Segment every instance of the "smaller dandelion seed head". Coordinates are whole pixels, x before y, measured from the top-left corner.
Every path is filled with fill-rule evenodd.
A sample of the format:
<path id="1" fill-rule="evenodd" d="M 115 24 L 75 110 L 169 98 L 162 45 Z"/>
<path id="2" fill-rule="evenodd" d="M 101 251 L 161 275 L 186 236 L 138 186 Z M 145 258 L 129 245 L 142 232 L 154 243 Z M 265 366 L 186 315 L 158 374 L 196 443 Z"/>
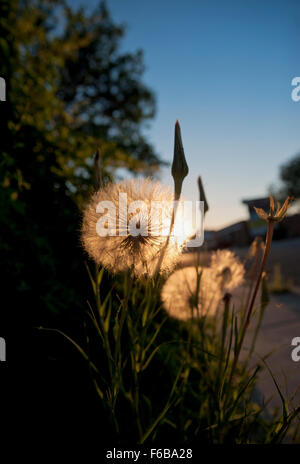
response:
<path id="1" fill-rule="evenodd" d="M 220 279 L 220 284 L 222 288 L 226 287 L 226 285 L 230 283 L 232 279 L 232 273 L 230 267 L 227 266 L 223 268 L 221 272 L 218 272 L 217 277 L 221 278 Z"/>
<path id="2" fill-rule="evenodd" d="M 243 265 L 237 257 L 229 250 L 218 250 L 212 253 L 210 266 L 212 270 L 215 274 L 217 279 L 218 279 L 222 289 L 228 291 L 233 289 L 239 286 L 243 283 L 244 279 L 245 270 Z"/>
<path id="3" fill-rule="evenodd" d="M 216 281 L 214 272 L 209 268 L 203 268 L 200 270 L 201 274 L 199 292 L 197 296 L 197 273 L 194 266 L 190 266 L 176 271 L 168 278 L 163 287 L 161 295 L 163 306 L 170 316 L 182 320 L 186 320 L 192 317 L 209 315 L 211 316 L 215 314 L 222 295 L 219 283 Z"/>
<path id="4" fill-rule="evenodd" d="M 111 183 L 100 189 L 94 194 L 83 213 L 82 230 L 82 244 L 86 251 L 95 262 L 102 265 L 113 272 L 125 271 L 130 269 L 136 276 L 153 275 L 162 249 L 166 243 L 172 217 L 174 194 L 170 188 L 148 178 L 149 179 L 132 179 L 115 184 Z M 169 240 L 161 267 L 159 272 L 168 272 L 172 270 L 179 258 L 185 240 L 184 236 L 172 236 Z M 109 232 L 114 232 L 101 237 L 97 231 L 98 220 L 105 218 L 104 228 Z M 162 210 L 154 216 L 151 213 L 153 202 L 163 205 Z M 101 213 L 97 212 L 98 205 L 106 204 L 114 207 L 102 208 Z M 126 208 L 122 204 L 124 194 L 126 194 Z M 133 210 L 130 209 L 133 204 Z"/>

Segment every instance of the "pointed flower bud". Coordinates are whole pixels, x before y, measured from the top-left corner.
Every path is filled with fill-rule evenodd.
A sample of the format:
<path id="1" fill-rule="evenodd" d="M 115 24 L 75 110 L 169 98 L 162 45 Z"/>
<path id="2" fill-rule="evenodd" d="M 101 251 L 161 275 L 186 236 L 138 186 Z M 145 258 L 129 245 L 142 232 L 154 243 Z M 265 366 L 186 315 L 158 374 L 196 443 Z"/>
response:
<path id="1" fill-rule="evenodd" d="M 209 208 L 205 194 L 204 188 L 202 182 L 202 180 L 200 176 L 198 176 L 198 180 L 199 196 L 200 201 L 203 201 L 204 203 L 204 216 L 209 209 Z"/>
<path id="2" fill-rule="evenodd" d="M 180 126 L 178 121 L 176 121 L 175 128 L 174 151 L 174 156 L 172 166 L 172 170 L 171 170 L 174 181 L 175 189 L 175 200 L 179 200 L 181 193 L 183 180 L 187 175 L 189 171 L 184 152 L 181 136 Z"/>

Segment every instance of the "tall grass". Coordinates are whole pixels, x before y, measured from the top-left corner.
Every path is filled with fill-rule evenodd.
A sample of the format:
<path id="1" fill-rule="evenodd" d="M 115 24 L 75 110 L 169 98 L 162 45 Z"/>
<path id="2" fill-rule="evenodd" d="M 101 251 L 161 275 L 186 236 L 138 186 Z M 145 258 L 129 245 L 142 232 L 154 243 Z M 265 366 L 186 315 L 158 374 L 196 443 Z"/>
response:
<path id="1" fill-rule="evenodd" d="M 162 439 L 174 439 L 184 442 L 198 440 L 208 443 L 279 443 L 285 438 L 293 421 L 299 421 L 299 408 L 290 410 L 289 402 L 283 395 L 274 377 L 274 384 L 282 401 L 282 413 L 279 417 L 266 420 L 265 405 L 256 404 L 253 396 L 259 372 L 268 364 L 264 358 L 255 366 L 250 367 L 250 354 L 254 351 L 256 339 L 268 300 L 265 278 L 263 279 L 260 299 L 257 304 L 258 322 L 250 345 L 249 356 L 239 359 L 244 342 L 246 320 L 242 308 L 235 308 L 231 303 L 231 296 L 225 293 L 219 317 L 200 318 L 194 317 L 187 321 L 175 321 L 167 315 L 160 302 L 160 294 L 164 279 L 160 276 L 150 279 L 134 279 L 128 273 L 118 274 L 110 288 L 104 288 L 103 279 L 106 271 L 102 268 L 94 272 L 87 266 L 95 300 L 88 303 L 87 315 L 88 336 L 85 348 L 76 346 L 89 364 L 91 378 L 106 413 L 99 420 L 106 421 L 112 437 L 118 442 L 131 441 L 142 443 Z M 300 440 L 297 433 L 293 440 Z"/>

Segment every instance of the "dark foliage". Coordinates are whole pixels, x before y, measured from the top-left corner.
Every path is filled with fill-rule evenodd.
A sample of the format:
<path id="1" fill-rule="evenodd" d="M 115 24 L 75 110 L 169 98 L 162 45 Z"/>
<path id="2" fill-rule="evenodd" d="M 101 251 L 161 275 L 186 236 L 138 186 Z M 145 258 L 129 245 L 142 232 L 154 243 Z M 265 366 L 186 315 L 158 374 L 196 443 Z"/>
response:
<path id="1" fill-rule="evenodd" d="M 0 76 L 6 79 L 7 100 L 1 104 L 0 222 L 0 245 L 2 276 L 1 335 L 7 339 L 8 361 L 16 364 L 16 398 L 20 399 L 18 417 L 25 406 L 27 415 L 31 415 L 34 431 L 49 417 L 56 420 L 58 429 L 71 427 L 78 432 L 77 425 L 81 414 L 88 430 L 93 430 L 93 414 L 98 414 L 93 397 L 94 393 L 86 371 L 87 367 L 65 340 L 52 333 L 46 333 L 36 328 L 41 326 L 62 329 L 80 341 L 84 340 L 84 314 L 89 288 L 79 236 L 80 224 L 80 206 L 92 186 L 92 155 L 101 146 L 103 175 L 111 178 L 119 166 L 135 172 L 152 172 L 159 167 L 160 161 L 142 133 L 143 122 L 154 115 L 154 98 L 152 92 L 141 82 L 144 68 L 142 53 L 126 54 L 118 51 L 124 29 L 114 24 L 104 4 L 90 17 L 81 10 L 75 13 L 61 1 L 32 0 L 26 1 L 2 0 L 0 4 Z"/>

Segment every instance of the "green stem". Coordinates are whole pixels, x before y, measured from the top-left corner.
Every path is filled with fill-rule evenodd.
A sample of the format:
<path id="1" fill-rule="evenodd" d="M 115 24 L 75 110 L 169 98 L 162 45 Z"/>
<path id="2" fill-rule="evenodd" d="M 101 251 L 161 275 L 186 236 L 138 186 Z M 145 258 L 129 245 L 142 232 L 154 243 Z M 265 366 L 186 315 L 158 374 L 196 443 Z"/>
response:
<path id="1" fill-rule="evenodd" d="M 249 304 L 250 298 L 253 290 L 255 279 L 257 273 L 259 261 L 260 249 L 259 247 L 256 252 L 251 275 L 251 279 L 250 283 L 249 290 L 247 297 L 246 303 L 245 304 L 245 308 L 247 308 Z"/>
<path id="2" fill-rule="evenodd" d="M 106 330 L 105 330 L 104 326 L 104 322 L 101 313 L 101 306 L 100 289 L 100 285 L 97 284 L 97 274 L 95 279 L 96 285 L 96 295 L 95 295 L 97 310 L 99 318 L 102 334 L 103 334 L 104 346 L 107 355 L 108 361 L 108 365 L 111 379 L 113 379 L 112 357 L 109 341 Z"/>
<path id="3" fill-rule="evenodd" d="M 175 211 L 175 206 L 173 207 L 171 221 L 169 231 L 169 235 L 168 233 L 167 239 L 161 252 L 158 260 L 154 275 L 158 274 L 162 264 L 167 248 L 169 244 L 171 233 L 172 233 L 175 221 L 176 212 Z M 175 184 L 174 203 L 178 202 L 180 198 L 180 192 L 176 191 L 176 182 Z"/>
<path id="4" fill-rule="evenodd" d="M 231 297 L 230 293 L 226 293 L 223 299 L 224 303 L 224 311 L 222 327 L 222 332 L 221 345 L 220 356 L 219 360 L 218 373 L 219 385 L 221 385 L 221 377 L 222 367 L 224 359 L 225 347 L 225 342 L 228 324 L 229 308 Z"/>

